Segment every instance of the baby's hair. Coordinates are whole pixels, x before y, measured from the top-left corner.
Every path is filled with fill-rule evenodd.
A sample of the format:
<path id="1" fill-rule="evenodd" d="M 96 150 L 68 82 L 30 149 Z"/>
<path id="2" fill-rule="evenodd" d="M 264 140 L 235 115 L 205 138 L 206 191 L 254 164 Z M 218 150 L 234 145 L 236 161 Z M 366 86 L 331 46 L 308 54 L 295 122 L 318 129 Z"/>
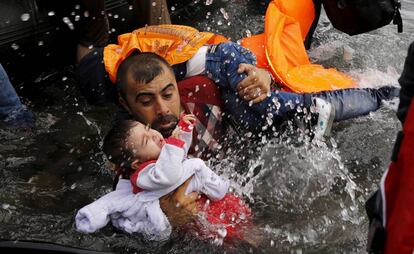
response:
<path id="1" fill-rule="evenodd" d="M 131 163 L 132 163 L 135 157 L 133 151 L 130 150 L 127 145 L 127 140 L 130 135 L 131 129 L 141 123 L 133 120 L 122 120 L 114 125 L 110 131 L 106 135 L 103 142 L 103 151 L 109 161 L 125 169 L 130 170 Z"/>

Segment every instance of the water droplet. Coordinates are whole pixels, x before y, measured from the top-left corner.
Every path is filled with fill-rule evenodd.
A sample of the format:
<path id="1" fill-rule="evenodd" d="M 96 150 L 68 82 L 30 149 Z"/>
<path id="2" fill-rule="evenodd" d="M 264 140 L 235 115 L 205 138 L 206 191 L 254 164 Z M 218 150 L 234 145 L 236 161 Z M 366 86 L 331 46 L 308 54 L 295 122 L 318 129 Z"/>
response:
<path id="1" fill-rule="evenodd" d="M 15 43 L 14 43 L 11 45 L 12 49 L 17 50 L 19 49 L 19 45 L 18 45 Z"/>
<path id="2" fill-rule="evenodd" d="M 53 11 L 49 11 L 48 14 L 48 16 L 54 16 L 55 14 L 55 12 Z"/>
<path id="3" fill-rule="evenodd" d="M 71 189 L 73 190 L 74 189 L 77 187 L 77 184 L 75 183 L 71 185 L 70 188 Z"/>
<path id="4" fill-rule="evenodd" d="M 43 41 L 39 41 L 38 44 L 38 46 L 43 46 L 44 44 L 44 42 Z"/>
<path id="5" fill-rule="evenodd" d="M 175 11 L 175 7 L 173 5 L 171 8 L 171 11 Z"/>
<path id="6" fill-rule="evenodd" d="M 67 17 L 63 17 L 63 19 L 62 19 L 65 24 L 67 24 L 68 27 L 72 30 L 74 30 L 74 26 L 70 19 Z"/>
<path id="7" fill-rule="evenodd" d="M 243 213 L 242 212 L 239 216 L 240 221 L 241 220 L 245 220 L 246 219 L 246 215 Z"/>
<path id="8" fill-rule="evenodd" d="M 273 247 L 275 243 L 274 244 L 274 240 L 271 240 L 270 242 L 270 246 Z"/>
<path id="9" fill-rule="evenodd" d="M 155 6 L 157 5 L 156 2 L 152 2 L 152 6 L 156 7 Z"/>
<path id="10" fill-rule="evenodd" d="M 217 230 L 218 234 L 221 238 L 225 238 L 227 234 L 227 230 L 225 228 L 221 228 Z"/>
<path id="11" fill-rule="evenodd" d="M 220 215 L 220 219 L 223 220 L 225 217 L 225 213 L 221 213 Z"/>
<path id="12" fill-rule="evenodd" d="M 25 22 L 29 20 L 30 18 L 30 14 L 28 13 L 23 13 L 21 16 L 21 20 Z"/>
<path id="13" fill-rule="evenodd" d="M 223 15 L 224 19 L 228 20 L 229 19 L 229 15 L 228 14 L 224 8 L 220 8 L 220 11 Z"/>
<path id="14" fill-rule="evenodd" d="M 213 0 L 206 0 L 205 5 L 207 6 L 212 4 L 213 2 Z"/>

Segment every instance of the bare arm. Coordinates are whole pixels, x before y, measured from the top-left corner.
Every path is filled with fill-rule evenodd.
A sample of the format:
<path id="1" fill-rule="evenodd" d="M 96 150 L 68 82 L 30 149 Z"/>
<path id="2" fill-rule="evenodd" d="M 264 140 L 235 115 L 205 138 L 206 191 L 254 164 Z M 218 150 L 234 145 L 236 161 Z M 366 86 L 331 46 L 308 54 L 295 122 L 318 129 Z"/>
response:
<path id="1" fill-rule="evenodd" d="M 175 227 L 183 225 L 187 223 L 193 219 L 197 213 L 197 206 L 195 201 L 198 197 L 198 193 L 192 192 L 186 195 L 185 192 L 189 183 L 190 183 L 191 177 L 187 181 L 174 191 L 164 196 L 160 200 L 160 204 L 161 208 L 168 218 L 172 226 Z"/>

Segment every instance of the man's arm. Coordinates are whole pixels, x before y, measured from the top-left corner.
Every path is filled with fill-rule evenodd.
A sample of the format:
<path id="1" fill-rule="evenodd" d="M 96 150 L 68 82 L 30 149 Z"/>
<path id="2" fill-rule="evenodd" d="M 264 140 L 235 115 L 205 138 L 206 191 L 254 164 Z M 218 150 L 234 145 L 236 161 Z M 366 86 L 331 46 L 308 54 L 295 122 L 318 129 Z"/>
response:
<path id="1" fill-rule="evenodd" d="M 196 216 L 197 212 L 197 206 L 195 201 L 198 199 L 198 193 L 193 192 L 186 194 L 185 193 L 191 178 L 188 179 L 188 180 L 174 191 L 167 195 L 163 196 L 160 200 L 160 204 L 161 208 L 168 218 L 170 223 L 173 227 L 177 227 L 185 224 L 189 222 Z"/>

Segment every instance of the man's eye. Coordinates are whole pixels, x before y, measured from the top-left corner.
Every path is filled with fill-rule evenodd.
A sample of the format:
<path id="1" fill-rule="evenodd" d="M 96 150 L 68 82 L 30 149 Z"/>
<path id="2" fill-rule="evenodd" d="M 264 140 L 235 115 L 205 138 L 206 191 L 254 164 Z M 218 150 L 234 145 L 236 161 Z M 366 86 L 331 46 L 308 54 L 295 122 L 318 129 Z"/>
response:
<path id="1" fill-rule="evenodd" d="M 164 94 L 164 98 L 167 98 L 168 99 L 172 97 L 174 95 L 171 93 L 167 93 L 169 94 Z"/>
<path id="2" fill-rule="evenodd" d="M 142 100 L 140 101 L 143 106 L 149 106 L 152 102 L 152 100 Z"/>

